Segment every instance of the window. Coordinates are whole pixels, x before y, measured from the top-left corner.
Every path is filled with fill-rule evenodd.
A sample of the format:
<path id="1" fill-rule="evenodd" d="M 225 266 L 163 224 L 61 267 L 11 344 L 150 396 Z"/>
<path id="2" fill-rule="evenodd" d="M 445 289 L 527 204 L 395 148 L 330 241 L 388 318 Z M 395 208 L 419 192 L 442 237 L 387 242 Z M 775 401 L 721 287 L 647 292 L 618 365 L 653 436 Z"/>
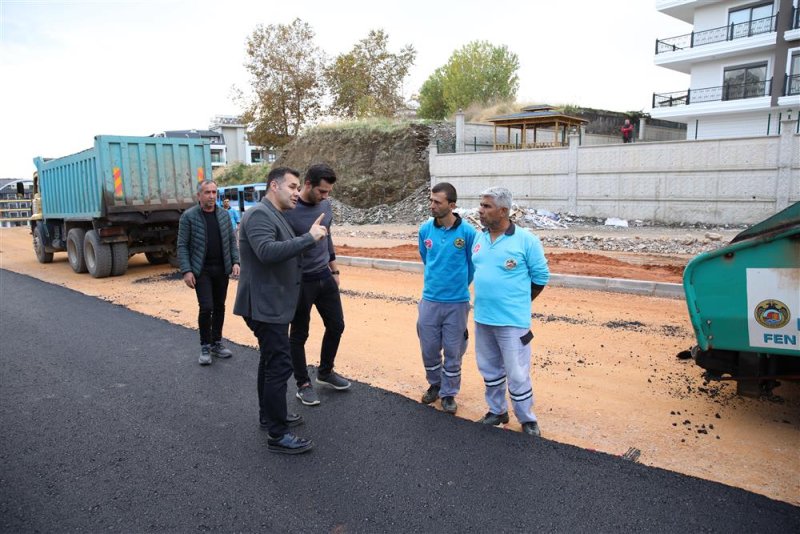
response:
<path id="1" fill-rule="evenodd" d="M 784 94 L 785 96 L 796 95 L 800 95 L 800 51 L 796 51 L 791 54 L 789 70 L 789 74 L 788 76 Z"/>
<path id="2" fill-rule="evenodd" d="M 728 19 L 729 35 L 729 39 L 735 39 L 773 31 L 773 5 L 771 2 L 730 11 Z"/>
<path id="3" fill-rule="evenodd" d="M 762 63 L 755 65 L 728 68 L 724 70 L 723 100 L 730 100 L 765 96 L 768 92 L 768 82 L 766 78 L 767 68 L 767 63 Z"/>

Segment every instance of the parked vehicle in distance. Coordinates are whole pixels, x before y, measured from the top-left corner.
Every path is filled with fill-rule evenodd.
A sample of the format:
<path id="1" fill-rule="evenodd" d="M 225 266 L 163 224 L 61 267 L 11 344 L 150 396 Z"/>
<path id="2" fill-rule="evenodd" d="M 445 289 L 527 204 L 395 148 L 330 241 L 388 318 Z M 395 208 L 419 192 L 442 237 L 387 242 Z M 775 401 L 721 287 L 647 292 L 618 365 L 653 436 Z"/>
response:
<path id="1" fill-rule="evenodd" d="M 690 351 L 697 364 L 706 370 L 708 378 L 736 380 L 738 394 L 749 396 L 769 394 L 779 379 L 800 380 L 800 201 L 740 233 L 726 247 L 699 255 L 687 264 L 684 274 L 684 287 L 688 309 L 698 344 Z"/>
<path id="2" fill-rule="evenodd" d="M 241 184 L 225 186 L 218 186 L 218 197 L 217 204 L 222 207 L 222 201 L 226 198 L 230 200 L 231 207 L 238 207 L 239 211 L 243 212 L 257 204 L 266 195 L 266 188 L 265 183 L 254 183 L 250 184 Z"/>
<path id="3" fill-rule="evenodd" d="M 40 263 L 50 263 L 55 252 L 66 251 L 70 265 L 76 273 L 88 272 L 95 278 L 121 275 L 127 271 L 129 256 L 143 252 L 151 264 L 170 263 L 177 266 L 176 242 L 180 217 L 183 211 L 195 205 L 198 182 L 211 177 L 211 162 L 209 142 L 203 139 L 138 137 L 100 135 L 95 137 L 93 147 L 78 153 L 55 159 L 35 158 L 34 199 L 31 226 L 35 254 Z"/>

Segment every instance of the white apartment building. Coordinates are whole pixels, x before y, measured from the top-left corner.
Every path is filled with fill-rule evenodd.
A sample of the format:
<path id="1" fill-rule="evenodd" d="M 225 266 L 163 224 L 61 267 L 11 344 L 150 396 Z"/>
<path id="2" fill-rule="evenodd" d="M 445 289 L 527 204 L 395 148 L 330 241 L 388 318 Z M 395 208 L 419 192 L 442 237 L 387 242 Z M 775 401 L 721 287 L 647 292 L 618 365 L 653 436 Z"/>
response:
<path id="1" fill-rule="evenodd" d="M 243 163 L 247 165 L 255 163 L 272 163 L 276 158 L 276 151 L 268 150 L 263 147 L 250 144 L 247 135 L 246 126 L 238 117 L 218 115 L 212 119 L 211 124 L 208 130 L 174 130 L 161 132 L 152 136 L 157 137 L 186 138 L 201 138 L 209 140 L 212 164 L 214 168 L 236 163 Z"/>
<path id="2" fill-rule="evenodd" d="M 782 120 L 800 116 L 800 11 L 797 0 L 655 0 L 656 10 L 693 25 L 693 32 L 684 35 L 660 38 L 656 40 L 655 65 L 690 74 L 690 88 L 664 88 L 653 95 L 651 117 L 687 123 L 687 139 L 701 139 L 769 135 L 778 135 Z"/>

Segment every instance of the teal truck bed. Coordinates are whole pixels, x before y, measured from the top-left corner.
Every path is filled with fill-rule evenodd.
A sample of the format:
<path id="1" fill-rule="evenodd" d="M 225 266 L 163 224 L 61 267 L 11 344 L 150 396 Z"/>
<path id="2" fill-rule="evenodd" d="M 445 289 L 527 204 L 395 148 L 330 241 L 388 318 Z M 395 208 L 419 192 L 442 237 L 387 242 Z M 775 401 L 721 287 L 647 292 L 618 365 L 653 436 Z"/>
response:
<path id="1" fill-rule="evenodd" d="M 34 158 L 37 174 L 34 187 L 38 210 L 32 218 L 34 249 L 39 260 L 45 263 L 51 261 L 53 252 L 66 251 L 73 269 L 77 272 L 89 271 L 95 277 L 123 274 L 127 268 L 129 255 L 144 252 L 151 263 L 174 261 L 178 222 L 182 212 L 196 203 L 196 190 L 199 182 L 211 177 L 211 159 L 208 141 L 201 139 L 140 137 L 101 135 L 95 137 L 93 148 L 57 159 Z"/>

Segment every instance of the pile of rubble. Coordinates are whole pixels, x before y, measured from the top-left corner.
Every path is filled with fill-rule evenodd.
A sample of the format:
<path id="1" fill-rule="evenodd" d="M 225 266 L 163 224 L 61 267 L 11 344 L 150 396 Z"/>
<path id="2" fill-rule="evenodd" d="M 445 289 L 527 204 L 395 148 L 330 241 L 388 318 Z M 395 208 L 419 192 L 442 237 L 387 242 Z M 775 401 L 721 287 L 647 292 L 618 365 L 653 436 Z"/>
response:
<path id="1" fill-rule="evenodd" d="M 416 225 L 420 224 L 430 216 L 428 186 L 417 188 L 411 195 L 398 202 L 390 205 L 383 204 L 368 208 L 355 208 L 332 198 L 331 201 L 334 217 L 337 224 L 365 225 L 372 224 L 407 224 Z"/>
<path id="2" fill-rule="evenodd" d="M 513 205 L 511 218 L 518 226 L 536 230 L 543 243 L 547 247 L 588 251 L 592 250 L 659 254 L 678 254 L 693 255 L 713 250 L 725 245 L 727 241 L 716 231 L 716 226 L 695 224 L 666 225 L 642 220 L 625 220 L 610 218 L 581 217 L 570 213 L 555 213 L 539 209 L 523 208 Z M 336 225 L 419 225 L 429 217 L 429 188 L 423 185 L 401 201 L 390 205 L 384 204 L 365 209 L 355 208 L 331 198 Z M 685 228 L 688 233 L 683 236 L 653 238 L 637 235 L 629 229 L 648 228 Z M 476 208 L 457 208 L 457 213 L 477 229 L 482 229 Z M 377 235 L 384 238 L 415 238 L 417 235 L 391 234 L 386 230 Z M 609 228 L 620 231 L 619 235 L 607 235 Z M 364 237 L 373 237 L 368 232 L 364 232 Z M 734 227 L 726 226 L 720 227 L 727 230 Z M 601 227 L 605 235 L 599 235 Z"/>

